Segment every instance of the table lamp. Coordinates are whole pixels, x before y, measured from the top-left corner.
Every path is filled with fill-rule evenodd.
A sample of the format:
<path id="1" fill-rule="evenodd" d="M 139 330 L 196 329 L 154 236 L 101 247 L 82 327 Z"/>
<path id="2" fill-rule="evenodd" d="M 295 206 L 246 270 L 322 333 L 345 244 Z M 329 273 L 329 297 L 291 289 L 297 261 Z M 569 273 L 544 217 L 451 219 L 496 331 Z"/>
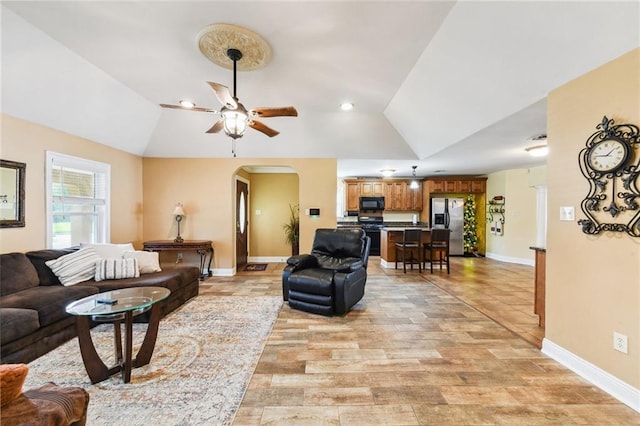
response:
<path id="1" fill-rule="evenodd" d="M 185 214 L 182 203 L 177 203 L 175 208 L 173 212 L 173 214 L 175 217 L 177 224 L 178 229 L 177 236 L 174 240 L 174 242 L 179 243 L 185 242 L 184 241 L 180 234 L 180 223 L 182 220 Z"/>

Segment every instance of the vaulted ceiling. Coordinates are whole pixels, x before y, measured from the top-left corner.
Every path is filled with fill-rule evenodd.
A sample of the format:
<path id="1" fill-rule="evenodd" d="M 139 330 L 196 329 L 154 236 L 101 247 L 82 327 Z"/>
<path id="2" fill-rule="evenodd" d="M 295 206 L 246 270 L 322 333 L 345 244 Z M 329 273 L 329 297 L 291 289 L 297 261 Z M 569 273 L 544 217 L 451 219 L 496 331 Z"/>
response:
<path id="1" fill-rule="evenodd" d="M 271 61 L 262 69 L 238 73 L 238 96 L 246 107 L 295 105 L 300 117 L 265 118 L 264 122 L 282 133 L 273 139 L 251 129 L 236 143 L 239 158 L 284 157 L 338 158 L 339 176 L 379 176 L 382 168 L 395 168 L 400 175 L 410 175 L 412 165 L 418 165 L 418 174 L 482 174 L 499 170 L 543 164 L 544 160 L 533 161 L 524 151 L 533 136 L 546 132 L 546 96 L 550 91 L 640 45 L 640 3 L 632 2 L 388 1 L 194 1 L 124 2 L 46 1 L 40 2 L 2 1 L 2 112 L 144 156 L 161 157 L 231 157 L 231 139 L 222 134 L 205 134 L 218 117 L 205 113 L 162 109 L 157 105 L 191 98 L 198 106 L 219 109 L 218 101 L 206 80 L 232 86 L 232 72 L 216 65 L 203 56 L 197 47 L 197 34 L 211 23 L 228 23 L 243 26 L 263 36 L 273 51 Z M 354 111 L 342 112 L 338 107 L 344 100 L 355 103 Z"/>

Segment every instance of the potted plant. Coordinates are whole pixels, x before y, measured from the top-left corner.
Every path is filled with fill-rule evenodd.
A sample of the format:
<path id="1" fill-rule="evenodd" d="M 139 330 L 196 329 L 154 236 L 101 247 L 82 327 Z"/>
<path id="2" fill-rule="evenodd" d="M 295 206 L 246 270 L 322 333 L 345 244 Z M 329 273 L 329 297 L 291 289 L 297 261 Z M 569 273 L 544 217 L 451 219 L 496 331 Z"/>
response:
<path id="1" fill-rule="evenodd" d="M 297 205 L 293 206 L 289 203 L 290 210 L 290 214 L 289 221 L 283 225 L 283 229 L 285 233 L 286 242 L 291 245 L 292 249 L 292 256 L 299 255 L 299 206 Z"/>

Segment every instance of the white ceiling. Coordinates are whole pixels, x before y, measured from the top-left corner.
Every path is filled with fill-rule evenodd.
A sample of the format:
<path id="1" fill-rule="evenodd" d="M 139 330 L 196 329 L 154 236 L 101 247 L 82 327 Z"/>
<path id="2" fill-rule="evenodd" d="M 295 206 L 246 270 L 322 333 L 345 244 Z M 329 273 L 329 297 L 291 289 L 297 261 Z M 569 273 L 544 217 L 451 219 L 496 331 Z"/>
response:
<path id="1" fill-rule="evenodd" d="M 380 176 L 380 168 L 394 168 L 401 176 L 411 175 L 411 165 L 418 165 L 418 175 L 451 174 L 482 174 L 504 169 L 544 164 L 544 160 L 531 160 L 524 151 L 533 136 L 546 132 L 546 96 L 551 90 L 635 48 L 640 46 L 640 2 L 620 2 L 394 1 L 162 1 L 144 2 L 46 1 L 40 2 L 2 1 L 2 111 L 139 155 L 158 157 L 231 157 L 231 138 L 204 133 L 218 118 L 210 114 L 159 108 L 158 103 L 175 103 L 186 97 L 201 106 L 219 110 L 218 101 L 206 80 L 232 86 L 232 72 L 211 63 L 198 50 L 196 35 L 211 23 L 232 23 L 259 33 L 272 46 L 272 61 L 260 70 L 238 73 L 238 96 L 246 107 L 295 105 L 300 117 L 265 118 L 264 122 L 282 133 L 273 139 L 250 129 L 237 143 L 238 157 L 298 157 L 337 158 L 339 176 Z M 346 100 L 355 103 L 354 111 L 343 112 L 337 107 Z"/>

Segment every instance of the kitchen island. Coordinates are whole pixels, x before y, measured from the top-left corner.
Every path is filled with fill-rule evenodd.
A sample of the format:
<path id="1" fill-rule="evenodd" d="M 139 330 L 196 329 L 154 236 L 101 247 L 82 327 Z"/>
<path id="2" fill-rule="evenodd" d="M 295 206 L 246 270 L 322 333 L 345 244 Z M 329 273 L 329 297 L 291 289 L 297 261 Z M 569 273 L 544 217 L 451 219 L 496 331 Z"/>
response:
<path id="1" fill-rule="evenodd" d="M 381 229 L 381 267 L 386 268 L 395 268 L 396 255 L 395 244 L 403 241 L 403 230 L 409 228 L 418 228 L 422 229 L 422 243 L 430 242 L 431 238 L 430 228 L 426 226 L 417 225 L 415 226 L 386 226 Z"/>

